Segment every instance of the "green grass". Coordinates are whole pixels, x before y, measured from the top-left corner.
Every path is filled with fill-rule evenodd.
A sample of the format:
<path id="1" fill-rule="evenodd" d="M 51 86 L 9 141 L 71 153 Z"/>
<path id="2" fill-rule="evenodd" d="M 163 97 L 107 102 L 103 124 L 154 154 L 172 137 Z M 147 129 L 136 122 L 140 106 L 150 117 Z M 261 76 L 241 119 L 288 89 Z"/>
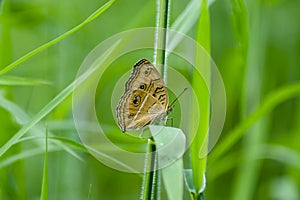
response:
<path id="1" fill-rule="evenodd" d="M 46 136 L 45 147 L 46 145 L 45 152 L 44 165 L 43 176 L 42 187 L 41 194 L 41 198 L 39 199 L 43 200 L 47 200 L 48 198 L 48 130 L 46 130 Z"/>
<path id="2" fill-rule="evenodd" d="M 84 26 L 92 21 L 100 15 L 113 4 L 114 0 L 112 0 L 110 1 L 102 7 L 101 7 L 93 13 L 86 19 L 81 23 L 65 33 L 54 39 L 33 50 L 15 61 L 4 68 L 0 71 L 0 75 L 1 75 L 5 74 L 13 69 L 33 56 L 54 45 L 65 38 L 77 31 L 81 29 Z"/>
<path id="3" fill-rule="evenodd" d="M 209 88 L 211 87 L 210 82 L 211 61 L 209 57 L 202 59 L 204 57 L 195 57 L 195 64 L 200 70 L 202 74 L 197 73 L 197 70 L 194 70 L 193 75 L 192 85 L 194 90 L 197 91 L 197 101 L 199 104 L 194 103 L 193 101 L 192 110 L 196 110 L 198 105 L 200 112 L 200 116 L 201 120 L 198 128 L 198 124 L 193 119 L 191 122 L 191 133 L 196 126 L 198 129 L 195 137 L 191 145 L 190 150 L 191 164 L 192 168 L 194 191 L 190 191 L 192 199 L 200 199 L 201 192 L 203 193 L 205 186 L 205 177 L 207 156 L 200 157 L 201 154 L 207 155 L 208 131 L 209 127 L 210 109 L 210 97 Z M 197 25 L 196 41 L 204 48 L 208 55 L 210 55 L 210 19 L 208 5 L 207 0 L 203 0 L 201 6 L 201 11 Z M 192 114 L 191 118 L 195 118 L 194 112 Z"/>
<path id="4" fill-rule="evenodd" d="M 110 1 L 66 1 L 21 1 L 1 0 L 0 11 L 0 199 L 139 199 L 145 188 L 141 188 L 144 174 L 126 173 L 112 169 L 94 158 L 89 152 L 98 149 L 103 149 L 99 157 L 133 171 L 130 167 L 106 153 L 111 150 L 109 146 L 101 144 L 88 148 L 82 144 L 74 124 L 72 109 L 72 93 L 76 85 L 76 74 L 82 62 L 93 48 L 101 42 L 119 32 L 134 28 L 158 26 L 165 29 L 167 21 L 171 28 L 188 35 L 202 45 L 216 63 L 224 81 L 227 97 L 227 113 L 223 132 L 216 145 L 207 156 L 199 159 L 199 151 L 205 152 L 206 130 L 210 119 L 209 96 L 202 79 L 187 62 L 171 52 L 157 51 L 156 62 L 169 64 L 162 69 L 165 80 L 171 83 L 175 82 L 168 71 L 172 68 L 182 73 L 193 87 L 200 104 L 182 105 L 176 104 L 174 111 L 170 114 L 176 127 L 180 126 L 181 114 L 180 108 L 185 106 L 192 110 L 200 105 L 200 125 L 195 141 L 180 160 L 160 171 L 154 183 L 149 182 L 163 199 L 264 199 L 294 200 L 300 198 L 300 134 L 300 79 L 299 56 L 300 26 L 298 22 L 300 5 L 299 1 L 282 0 L 278 1 L 227 0 L 205 1 L 172 0 L 170 6 L 169 17 L 163 6 L 157 12 L 157 2 L 136 0 Z M 104 124 L 107 137 L 122 149 L 135 152 L 145 151 L 147 145 L 145 141 L 122 134 L 117 127 L 114 117 L 115 108 L 111 107 L 112 90 L 120 77 L 132 68 L 137 59 L 144 58 L 152 60 L 155 49 L 133 51 L 120 57 L 104 72 L 99 82 L 96 95 L 98 120 Z M 107 57 L 120 48 L 117 40 L 115 45 L 109 46 L 103 54 L 93 65 L 104 63 Z M 158 144 L 167 143 L 174 130 L 166 128 L 164 138 L 155 138 Z M 192 113 L 184 113 L 189 116 L 190 127 L 196 127 L 199 116 Z M 158 45 L 167 45 L 163 31 L 158 37 Z M 196 59 L 195 63 L 201 67 L 207 66 L 209 61 Z M 203 173 L 206 178 L 206 187 L 200 198 L 199 190 L 203 185 Z M 188 137 L 191 130 L 183 126 L 182 130 Z M 210 71 L 208 66 L 203 69 L 209 77 Z M 170 91 L 170 102 L 176 97 Z M 179 38 L 170 44 L 180 44 Z M 94 129 L 87 122 L 87 128 Z M 155 21 L 159 15 L 161 21 Z"/>

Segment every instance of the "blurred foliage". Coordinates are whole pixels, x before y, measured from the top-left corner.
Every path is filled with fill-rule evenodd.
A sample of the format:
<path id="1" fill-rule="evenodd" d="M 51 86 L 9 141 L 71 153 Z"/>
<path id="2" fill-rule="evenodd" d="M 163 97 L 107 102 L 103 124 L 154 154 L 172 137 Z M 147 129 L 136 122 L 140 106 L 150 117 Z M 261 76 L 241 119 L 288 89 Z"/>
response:
<path id="1" fill-rule="evenodd" d="M 210 7 L 211 55 L 222 75 L 227 93 L 227 113 L 225 127 L 217 145 L 222 145 L 223 138 L 230 137 L 229 133 L 260 105 L 270 92 L 276 92 L 281 86 L 287 86 L 300 81 L 300 0 L 246 0 L 246 10 L 233 8 L 240 1 L 216 0 Z M 90 194 L 90 199 L 139 199 L 142 182 L 141 176 L 137 174 L 123 173 L 107 167 L 77 146 L 55 137 L 61 137 L 80 142 L 72 117 L 72 98 L 68 97 L 39 123 L 24 136 L 23 140 L 12 146 L 0 159 L 0 199 L 38 199 L 41 195 L 46 130 L 45 125 L 49 128 L 48 179 L 49 199 L 87 199 Z M 156 1 L 127 0 L 117 1 L 96 19 L 72 35 L 21 64 L 4 76 L 0 76 L 0 148 L 4 145 L 20 128 L 75 79 L 77 71 L 88 53 L 103 40 L 117 33 L 133 28 L 155 26 Z M 217 160 L 211 160 L 208 154 L 207 183 L 204 199 L 236 199 L 241 196 L 245 199 L 262 199 L 295 200 L 300 198 L 300 122 L 300 98 L 296 96 L 283 102 L 259 121 L 244 137 Z M 78 0 L 69 1 L 63 0 L 0 0 L 0 70 L 30 51 L 64 33 L 80 23 L 93 12 L 107 2 L 92 0 L 83 2 Z M 99 121 L 108 124 L 106 134 L 123 148 L 133 151 L 142 151 L 144 143 L 134 138 L 123 135 L 118 131 L 111 103 L 111 92 L 121 76 L 132 68 L 133 64 L 142 57 L 150 59 L 154 56 L 151 50 L 144 50 L 130 53 L 119 58 L 108 68 L 97 89 L 97 112 Z M 172 0 L 170 24 L 172 25 L 191 1 L 185 0 Z M 191 68 L 183 61 L 171 56 L 168 63 L 189 78 L 191 74 Z M 196 25 L 185 32 L 195 39 Z M 175 111 L 172 116 L 177 127 L 176 117 L 181 115 Z M 244 169 L 248 164 L 256 170 L 251 172 Z M 250 24 L 246 24 L 238 15 L 248 18 Z M 249 184 L 240 190 L 241 181 Z M 251 174 L 251 178 L 247 178 L 244 174 Z M 3 99 L 11 103 L 5 105 Z M 176 98 L 171 94 L 170 99 Z"/>

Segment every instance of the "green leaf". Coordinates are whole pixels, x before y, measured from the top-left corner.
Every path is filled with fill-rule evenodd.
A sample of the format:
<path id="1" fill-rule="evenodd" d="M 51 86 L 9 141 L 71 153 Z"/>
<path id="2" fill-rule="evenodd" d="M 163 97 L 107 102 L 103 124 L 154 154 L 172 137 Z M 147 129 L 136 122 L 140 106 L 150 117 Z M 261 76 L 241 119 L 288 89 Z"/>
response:
<path id="1" fill-rule="evenodd" d="M 183 196 L 183 187 L 184 189 L 183 182 L 183 162 L 182 158 L 180 158 L 169 166 L 166 167 L 162 169 L 162 175 L 163 181 L 168 197 L 168 199 L 177 200 L 182 200 Z"/>
<path id="2" fill-rule="evenodd" d="M 159 163 L 160 167 L 162 167 L 162 175 L 167 194 L 170 199 L 178 200 L 182 199 L 183 195 L 183 164 L 182 157 L 185 151 L 185 143 L 186 139 L 184 134 L 181 129 L 176 128 L 172 127 L 158 126 L 150 125 L 149 128 L 156 144 Z"/>
<path id="3" fill-rule="evenodd" d="M 159 162 L 161 167 L 164 167 L 169 165 L 182 157 L 185 151 L 185 145 L 186 139 L 184 134 L 181 129 L 170 127 L 163 126 L 149 125 L 149 128 L 156 144 L 156 146 L 159 158 Z"/>
<path id="4" fill-rule="evenodd" d="M 184 169 L 184 179 L 187 187 L 190 192 L 195 193 L 196 193 L 196 190 L 194 186 L 193 176 L 192 169 Z"/>
<path id="5" fill-rule="evenodd" d="M 184 172 L 184 179 L 187 187 L 190 192 L 191 199 L 197 199 L 202 198 L 201 194 L 203 193 L 206 186 L 206 179 L 204 174 L 202 180 L 203 180 L 202 185 L 202 186 L 197 193 L 194 185 L 193 174 L 193 173 L 192 169 L 185 169 Z"/>
<path id="6" fill-rule="evenodd" d="M 154 199 L 157 195 L 156 193 L 159 186 L 159 170 L 163 169 L 162 170 L 164 181 L 169 199 L 174 199 L 174 196 L 178 197 L 182 198 L 183 194 L 183 166 L 182 157 L 185 151 L 185 136 L 181 129 L 170 127 L 155 125 L 149 125 L 148 128 L 144 130 L 143 136 L 151 134 L 153 136 L 148 141 L 149 153 L 145 161 L 146 170 L 144 174 L 143 186 L 142 191 L 142 199 Z M 176 179 L 176 184 L 168 179 L 172 176 L 172 179 Z M 150 131 L 150 133 L 146 132 Z M 176 178 L 173 176 L 177 176 Z"/>

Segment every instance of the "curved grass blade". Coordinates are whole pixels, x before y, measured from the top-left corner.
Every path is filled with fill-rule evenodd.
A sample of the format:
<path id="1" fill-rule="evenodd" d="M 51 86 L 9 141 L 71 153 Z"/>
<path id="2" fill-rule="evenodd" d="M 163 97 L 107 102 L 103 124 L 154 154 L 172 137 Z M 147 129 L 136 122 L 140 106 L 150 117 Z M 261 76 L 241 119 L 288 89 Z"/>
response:
<path id="1" fill-rule="evenodd" d="M 2 75 L 8 72 L 16 67 L 20 64 L 29 59 L 35 55 L 48 48 L 54 45 L 65 38 L 77 31 L 81 29 L 84 26 L 92 21 L 100 15 L 112 5 L 115 1 L 116 0 L 111 0 L 98 9 L 93 13 L 85 20 L 81 23 L 75 27 L 61 35 L 56 38 L 52 40 L 33 50 L 10 64 L 0 71 L 0 75 Z"/>
<path id="2" fill-rule="evenodd" d="M 0 87 L 1 85 L 12 86 L 22 86 L 39 85 L 50 85 L 51 83 L 47 81 L 36 79 L 27 78 L 12 76 L 1 76 L 0 79 Z"/>
<path id="3" fill-rule="evenodd" d="M 257 160 L 260 159 L 266 159 L 275 160 L 284 164 L 287 166 L 293 167 L 299 169 L 300 169 L 300 153 L 295 150 L 288 147 L 276 144 L 264 144 L 259 146 L 259 148 L 264 150 L 263 151 L 258 153 L 253 159 Z M 244 161 L 240 155 L 242 153 L 238 152 L 233 153 L 229 154 L 228 155 L 219 160 L 218 161 L 218 165 L 216 165 L 210 166 L 209 180 L 212 182 L 218 177 L 243 163 Z"/>
<path id="4" fill-rule="evenodd" d="M 46 152 L 40 147 L 36 148 L 23 151 L 15 155 L 10 155 L 4 159 L 0 161 L 0 168 L 2 168 L 10 165 L 20 160 L 22 160 L 39 155 Z M 83 152 L 87 152 L 86 148 L 80 143 L 74 141 L 67 138 L 53 136 L 51 136 L 47 138 L 49 139 L 59 141 L 63 143 L 65 145 L 51 145 L 49 149 L 48 147 L 48 152 L 52 152 L 64 150 L 68 147 L 71 149 L 78 150 Z M 35 137 L 29 136 L 31 137 L 26 137 L 19 140 L 16 142 L 18 143 L 31 140 L 41 139 L 44 137 Z M 68 150 L 69 153 L 82 162 L 82 158 L 81 158 L 70 150 Z M 71 151 L 72 153 L 69 152 Z"/>
<path id="5" fill-rule="evenodd" d="M 15 155 L 11 155 L 4 159 L 0 161 L 0 169 L 8 166 L 18 161 L 35 156 L 40 155 L 43 153 L 44 153 L 44 149 L 38 148 L 34 148 L 36 149 L 25 150 Z M 48 151 L 58 151 L 59 149 L 52 148 L 52 149 Z"/>
<path id="6" fill-rule="evenodd" d="M 86 79 L 90 74 L 94 72 L 95 68 L 92 65 L 91 69 L 70 84 L 64 89 L 53 99 L 38 112 L 35 116 L 16 133 L 13 137 L 0 148 L 0 157 L 15 143 L 29 130 L 33 127 L 55 108 L 72 93 L 75 86 L 76 86 Z M 98 60 L 96 63 L 97 66 L 100 66 L 107 58 L 110 54 L 116 47 L 119 43 L 117 43 L 114 45 L 105 52 L 103 54 Z"/>
<path id="7" fill-rule="evenodd" d="M 23 125 L 30 122 L 30 116 L 16 104 L 6 99 L 0 94 L 0 106 L 2 107 L 11 113 L 11 114 L 15 119 L 18 124 Z M 44 129 L 45 128 L 41 125 L 38 124 L 33 127 L 32 126 L 32 131 L 31 131 L 34 136 L 29 137 L 21 139 L 15 140 L 13 144 L 12 145 L 16 144 L 17 143 L 22 142 L 26 140 L 33 139 L 42 138 L 44 137 L 38 137 L 35 135 L 40 135 L 41 131 L 42 133 Z M 56 144 L 57 145 L 62 148 L 66 151 L 72 155 L 76 158 L 80 160 L 82 160 L 79 155 L 63 143 L 57 141 Z M 44 144 L 39 142 L 36 143 L 40 146 L 44 146 Z M 49 132 L 49 135 L 51 135 L 51 132 Z"/>
<path id="8" fill-rule="evenodd" d="M 210 156 L 210 165 L 214 165 L 220 157 L 236 143 L 246 132 L 253 124 L 268 113 L 278 105 L 283 102 L 289 99 L 298 95 L 300 95 L 300 82 L 298 82 L 281 88 L 269 94 L 258 108 L 251 114 L 240 123 L 237 127 L 227 134 L 227 136 L 212 152 Z"/>

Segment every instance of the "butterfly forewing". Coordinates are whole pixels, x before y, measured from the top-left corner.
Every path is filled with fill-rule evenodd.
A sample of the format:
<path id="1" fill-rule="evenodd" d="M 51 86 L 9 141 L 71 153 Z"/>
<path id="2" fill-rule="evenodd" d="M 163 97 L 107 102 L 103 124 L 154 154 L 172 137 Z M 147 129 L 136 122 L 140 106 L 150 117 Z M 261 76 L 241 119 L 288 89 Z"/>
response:
<path id="1" fill-rule="evenodd" d="M 168 93 L 164 83 L 159 73 L 153 65 L 146 59 L 143 59 L 136 63 L 130 77 L 126 83 L 125 91 L 121 98 L 117 107 L 117 115 L 118 123 L 123 132 L 125 132 L 128 130 L 135 130 L 140 129 L 150 123 L 159 116 L 166 112 L 168 105 Z"/>

